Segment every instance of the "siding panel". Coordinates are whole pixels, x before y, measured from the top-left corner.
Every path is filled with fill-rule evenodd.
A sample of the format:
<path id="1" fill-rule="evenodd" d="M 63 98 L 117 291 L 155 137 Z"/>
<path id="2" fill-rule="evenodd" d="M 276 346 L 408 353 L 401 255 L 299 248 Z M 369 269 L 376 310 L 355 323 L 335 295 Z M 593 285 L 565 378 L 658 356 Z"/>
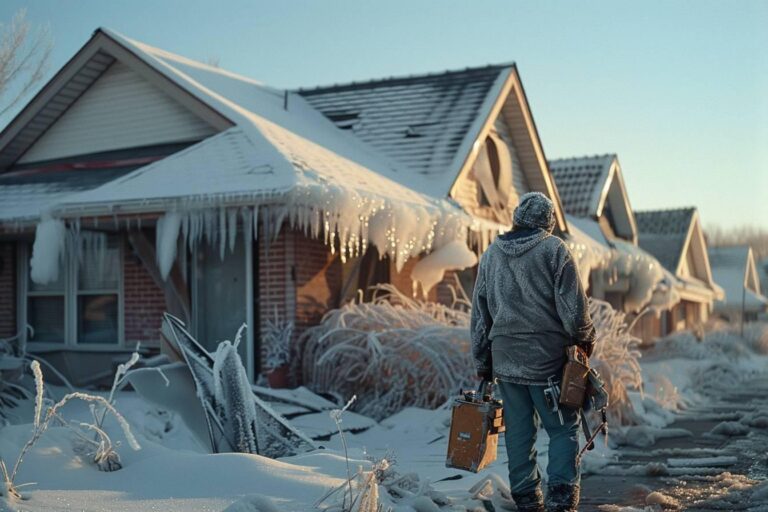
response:
<path id="1" fill-rule="evenodd" d="M 158 144 L 198 140 L 214 134 L 216 130 L 159 89 L 119 62 L 115 62 L 62 116 L 20 159 L 18 163 L 28 163 L 84 154 Z"/>

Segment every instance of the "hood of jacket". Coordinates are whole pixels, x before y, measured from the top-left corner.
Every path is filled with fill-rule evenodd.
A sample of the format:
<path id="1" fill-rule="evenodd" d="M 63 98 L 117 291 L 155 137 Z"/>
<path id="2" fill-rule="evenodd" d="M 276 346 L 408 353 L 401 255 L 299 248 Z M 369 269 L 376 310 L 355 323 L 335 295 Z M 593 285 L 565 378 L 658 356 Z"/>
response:
<path id="1" fill-rule="evenodd" d="M 540 243 L 545 239 L 552 235 L 546 230 L 541 228 L 519 228 L 498 236 L 494 243 L 507 255 L 515 257 L 520 256 L 528 251 Z"/>

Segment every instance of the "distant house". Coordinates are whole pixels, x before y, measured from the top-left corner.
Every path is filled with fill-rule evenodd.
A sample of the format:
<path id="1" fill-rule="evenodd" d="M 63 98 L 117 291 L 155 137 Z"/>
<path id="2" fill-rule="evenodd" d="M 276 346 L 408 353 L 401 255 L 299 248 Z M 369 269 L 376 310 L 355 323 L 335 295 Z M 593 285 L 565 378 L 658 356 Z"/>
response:
<path id="1" fill-rule="evenodd" d="M 724 289 L 725 295 L 722 299 L 715 302 L 714 311 L 717 316 L 729 321 L 736 322 L 742 319 L 747 322 L 757 320 L 758 316 L 768 311 L 768 299 L 762 293 L 758 271 L 752 249 L 748 246 L 732 246 L 730 247 L 713 247 L 709 249 L 709 257 L 712 267 L 712 272 L 715 279 Z"/>
<path id="2" fill-rule="evenodd" d="M 658 316 L 647 316 L 637 325 L 644 339 L 663 336 L 675 331 L 694 328 L 708 321 L 715 298 L 722 296 L 722 292 L 710 266 L 710 262 L 707 252 L 707 246 L 698 212 L 695 208 L 643 211 L 635 211 L 640 247 L 656 257 L 671 275 L 674 290 L 680 301 L 667 312 Z"/>
<path id="3" fill-rule="evenodd" d="M 521 193 L 538 189 L 556 203 L 558 234 L 569 231 L 515 65 L 505 65 L 294 91 L 277 90 L 250 79 L 148 46 L 101 28 L 0 133 L 0 338 L 20 335 L 30 351 L 43 354 L 79 385 L 102 379 L 136 342 L 157 347 L 160 316 L 166 309 L 184 319 L 207 348 L 233 335 L 242 322 L 251 326 L 240 350 L 252 379 L 260 372 L 263 333 L 270 318 L 294 323 L 298 334 L 370 283 L 391 282 L 410 294 L 415 279 L 432 300 L 448 300 L 446 279 L 433 286 L 441 274 L 471 266 L 497 233 L 509 227 L 511 213 Z M 429 256 L 449 247 L 458 260 L 439 267 Z"/>
<path id="4" fill-rule="evenodd" d="M 559 192 L 571 233 L 576 236 L 588 237 L 591 243 L 583 245 L 591 248 L 591 256 L 586 258 L 592 270 L 588 280 L 588 291 L 591 296 L 608 302 L 615 308 L 632 314 L 640 312 L 649 305 L 663 278 L 660 264 L 650 255 L 637 247 L 637 227 L 618 157 L 613 154 L 551 160 L 549 164 Z M 578 248 L 574 247 L 572 252 L 579 254 Z"/>
<path id="5" fill-rule="evenodd" d="M 609 239 L 620 239 L 632 243 L 637 243 L 637 230 L 634 215 L 630 204 L 618 158 L 614 153 L 597 156 L 549 160 L 550 168 L 557 184 L 563 206 L 567 214 L 579 219 L 589 219 L 597 223 L 603 235 Z"/>

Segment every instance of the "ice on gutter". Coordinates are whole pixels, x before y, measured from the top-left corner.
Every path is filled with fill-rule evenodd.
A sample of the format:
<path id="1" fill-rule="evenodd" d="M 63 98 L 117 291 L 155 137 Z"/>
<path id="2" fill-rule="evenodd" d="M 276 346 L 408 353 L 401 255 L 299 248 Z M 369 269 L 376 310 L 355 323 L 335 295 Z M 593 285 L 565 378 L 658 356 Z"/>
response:
<path id="1" fill-rule="evenodd" d="M 665 272 L 661 264 L 652 256 L 631 243 L 615 239 L 608 241 L 596 221 L 568 216 L 570 232 L 565 241 L 576 259 L 583 285 L 587 288 L 591 282 L 608 290 L 620 283 L 624 302 L 624 309 L 628 312 L 638 312 L 647 306 L 657 309 L 666 309 L 680 300 L 673 288 L 674 276 Z"/>

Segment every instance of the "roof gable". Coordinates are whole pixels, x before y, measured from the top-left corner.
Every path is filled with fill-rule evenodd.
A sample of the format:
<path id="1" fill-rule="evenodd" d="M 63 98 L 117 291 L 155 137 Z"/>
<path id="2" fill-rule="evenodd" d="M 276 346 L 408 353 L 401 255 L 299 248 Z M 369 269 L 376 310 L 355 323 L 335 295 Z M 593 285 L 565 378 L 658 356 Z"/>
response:
<path id="1" fill-rule="evenodd" d="M 711 285 L 713 283 L 712 274 L 706 243 L 697 210 L 693 208 L 641 211 L 636 211 L 635 216 L 637 224 L 639 245 L 652 254 L 671 272 L 680 277 L 687 277 L 682 275 L 688 261 L 693 261 L 693 268 L 687 268 L 690 275 Z"/>
<path id="2" fill-rule="evenodd" d="M 191 112 L 219 131 L 233 125 L 230 120 L 184 88 L 153 68 L 127 44 L 128 40 L 117 34 L 103 29 L 97 29 L 87 43 L 74 55 L 11 121 L 0 134 L 0 171 L 14 163 L 59 120 L 102 76 L 115 62 L 119 61 Z"/>
<path id="3" fill-rule="evenodd" d="M 736 246 L 714 247 L 709 249 L 709 254 L 713 275 L 717 283 L 725 288 L 726 296 L 726 302 L 737 304 L 742 300 L 743 289 L 748 291 L 746 299 L 750 301 L 756 296 L 763 303 L 761 307 L 765 310 L 766 299 L 762 295 L 753 253 L 751 247 L 746 246 Z"/>
<path id="4" fill-rule="evenodd" d="M 618 159 L 614 153 L 599 156 L 584 157 L 550 160 L 549 166 L 566 212 L 576 217 L 590 217 L 596 219 L 607 216 L 614 235 L 634 243 L 637 241 L 637 230 L 635 218 L 629 200 Z"/>
<path id="5" fill-rule="evenodd" d="M 46 161 L 66 157 L 136 147 L 200 140 L 217 132 L 215 128 L 177 102 L 169 95 L 130 69 L 127 65 L 115 60 L 53 123 L 16 161 L 20 164 Z"/>

